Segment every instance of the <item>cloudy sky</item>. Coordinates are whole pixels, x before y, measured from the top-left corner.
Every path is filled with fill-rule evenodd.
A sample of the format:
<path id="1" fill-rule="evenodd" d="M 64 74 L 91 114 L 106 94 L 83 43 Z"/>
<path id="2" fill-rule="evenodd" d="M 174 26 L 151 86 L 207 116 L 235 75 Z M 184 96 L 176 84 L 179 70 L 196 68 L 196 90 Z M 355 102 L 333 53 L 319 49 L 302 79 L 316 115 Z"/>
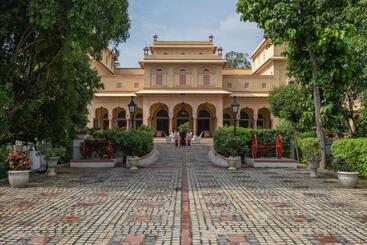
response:
<path id="1" fill-rule="evenodd" d="M 224 53 L 233 50 L 251 54 L 261 41 L 262 37 L 262 31 L 257 28 L 256 24 L 250 23 L 240 22 L 240 16 L 235 12 L 237 0 L 129 0 L 129 13 L 131 21 L 130 37 L 127 42 L 120 45 L 120 55 L 119 60 L 120 66 L 127 67 L 138 67 L 138 61 L 142 59 L 144 46 L 150 46 L 152 42 L 152 37 L 155 32 L 158 35 L 160 40 L 208 40 L 208 36 L 213 33 L 215 45 L 224 47 Z"/>

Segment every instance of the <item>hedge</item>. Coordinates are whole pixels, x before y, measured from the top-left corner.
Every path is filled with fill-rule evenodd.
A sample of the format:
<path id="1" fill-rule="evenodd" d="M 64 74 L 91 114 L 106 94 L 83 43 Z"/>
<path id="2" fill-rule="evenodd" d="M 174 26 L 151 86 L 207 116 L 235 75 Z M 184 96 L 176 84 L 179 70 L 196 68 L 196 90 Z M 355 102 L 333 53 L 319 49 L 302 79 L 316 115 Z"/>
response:
<path id="1" fill-rule="evenodd" d="M 241 155 L 246 155 L 250 154 L 251 149 L 252 135 L 256 132 L 258 144 L 263 144 L 268 143 L 274 146 L 276 135 L 279 133 L 283 135 L 283 141 L 284 145 L 283 156 L 289 157 L 290 153 L 291 132 L 287 130 L 267 129 L 253 129 L 238 127 L 240 128 L 236 128 L 236 134 L 240 139 L 247 147 L 243 150 Z M 227 157 L 231 154 L 231 150 L 229 146 L 230 140 L 233 136 L 233 126 L 229 127 L 225 127 L 218 129 L 214 133 L 213 142 L 215 151 L 224 156 Z M 268 157 L 275 157 L 275 149 L 271 148 L 267 156 Z"/>
<path id="2" fill-rule="evenodd" d="M 126 131 L 126 130 L 118 128 L 114 128 L 105 130 L 99 130 L 94 133 L 94 137 L 106 138 L 111 141 L 114 147 L 115 154 L 120 154 L 124 156 L 138 156 L 140 157 L 148 154 L 152 150 L 154 146 L 153 139 L 153 132 L 145 127 L 139 127 L 138 129 L 134 129 Z"/>
<path id="3" fill-rule="evenodd" d="M 359 172 L 361 176 L 367 177 L 367 138 L 358 138 L 354 139 L 348 139 L 336 140 L 332 145 L 331 149 L 333 158 L 340 156 L 346 157 L 348 165 L 354 170 Z"/>

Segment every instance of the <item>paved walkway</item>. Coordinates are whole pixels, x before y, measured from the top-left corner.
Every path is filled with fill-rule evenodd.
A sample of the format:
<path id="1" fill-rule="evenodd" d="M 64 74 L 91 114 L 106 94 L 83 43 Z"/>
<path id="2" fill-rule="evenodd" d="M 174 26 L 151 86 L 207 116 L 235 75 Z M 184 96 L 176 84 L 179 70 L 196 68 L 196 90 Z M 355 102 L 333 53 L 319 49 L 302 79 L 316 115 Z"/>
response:
<path id="1" fill-rule="evenodd" d="M 21 189 L 10 189 L 6 183 L 0 184 L 0 244 L 179 244 L 367 244 L 367 189 L 344 189 L 339 187 L 335 180 L 326 178 L 312 179 L 307 177 L 308 173 L 304 170 L 266 169 L 242 169 L 238 171 L 231 171 L 213 166 L 208 160 L 207 155 L 208 146 L 197 146 L 182 148 L 176 148 L 170 145 L 160 145 L 161 157 L 153 167 L 132 172 L 124 168 L 79 170 L 67 168 L 59 168 L 57 177 L 47 177 L 37 174 L 32 176 L 29 187 Z"/>

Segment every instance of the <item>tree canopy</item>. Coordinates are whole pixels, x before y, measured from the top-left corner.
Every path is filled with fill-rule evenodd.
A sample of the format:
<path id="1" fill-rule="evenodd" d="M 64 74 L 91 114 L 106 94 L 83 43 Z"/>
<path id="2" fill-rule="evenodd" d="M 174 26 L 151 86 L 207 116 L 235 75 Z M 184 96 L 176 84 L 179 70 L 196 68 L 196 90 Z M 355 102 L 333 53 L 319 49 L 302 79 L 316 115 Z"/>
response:
<path id="1" fill-rule="evenodd" d="M 251 63 L 249 60 L 249 56 L 247 53 L 243 53 L 234 51 L 231 51 L 225 54 L 225 59 L 228 63 L 227 62 L 226 67 L 233 68 L 251 68 Z"/>
<path id="2" fill-rule="evenodd" d="M 315 113 L 315 122 L 322 155 L 321 168 L 325 167 L 326 160 L 324 147 L 323 126 L 331 124 L 338 127 L 342 125 L 345 96 L 345 88 L 353 74 L 355 67 L 352 63 L 354 59 L 354 47 L 348 45 L 348 41 L 356 35 L 356 28 L 354 23 L 349 20 L 345 14 L 355 1 L 333 0 L 295 1 L 277 0 L 238 0 L 237 10 L 241 15 L 241 20 L 257 22 L 259 27 L 264 30 L 265 38 L 270 38 L 273 44 L 280 44 L 287 43 L 288 48 L 285 53 L 288 59 L 288 65 L 289 75 L 295 77 L 297 81 L 307 87 L 313 88 L 313 94 Z M 361 1 L 365 4 L 365 0 Z"/>
<path id="3" fill-rule="evenodd" d="M 102 87 L 98 73 L 89 66 L 90 57 L 99 58 L 101 51 L 109 47 L 117 54 L 117 45 L 128 38 L 130 23 L 128 15 L 128 0 L 101 0 L 97 1 L 83 0 L 78 1 L 66 0 L 21 0 L 19 1 L 6 1 L 1 3 L 0 18 L 1 22 L 0 29 L 0 108 L 0 141 L 7 142 L 17 139 L 31 141 L 36 138 L 41 139 L 50 138 L 54 141 L 61 140 L 72 133 L 78 128 L 85 126 L 87 119 L 87 106 L 93 97 L 95 92 Z"/>

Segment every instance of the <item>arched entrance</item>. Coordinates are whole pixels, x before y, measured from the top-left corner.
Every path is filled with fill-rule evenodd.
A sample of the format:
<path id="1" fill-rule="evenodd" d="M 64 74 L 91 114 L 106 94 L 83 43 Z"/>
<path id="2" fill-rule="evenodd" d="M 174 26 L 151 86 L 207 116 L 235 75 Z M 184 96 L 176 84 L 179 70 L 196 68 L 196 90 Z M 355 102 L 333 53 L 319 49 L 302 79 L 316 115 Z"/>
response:
<path id="1" fill-rule="evenodd" d="M 198 109 L 197 118 L 197 135 L 198 135 L 202 134 L 204 137 L 208 137 L 212 136 L 215 129 L 215 116 L 216 114 L 214 105 L 213 105 L 209 103 L 206 103 L 199 105 Z"/>
<path id="2" fill-rule="evenodd" d="M 164 132 L 164 134 L 168 135 L 169 133 L 169 115 L 167 110 L 161 109 L 156 114 L 156 129 L 157 133 L 159 131 Z"/>
<path id="3" fill-rule="evenodd" d="M 230 108 L 226 108 L 225 110 L 224 108 L 223 115 L 223 126 L 229 126 L 233 125 L 233 113 L 232 113 Z"/>
<path id="4" fill-rule="evenodd" d="M 143 113 L 141 108 L 137 108 L 137 111 L 134 117 L 135 124 L 135 128 L 138 128 L 143 125 Z"/>
<path id="5" fill-rule="evenodd" d="M 245 128 L 252 128 L 253 126 L 253 113 L 252 109 L 248 108 L 245 108 L 240 111 L 240 113 L 239 126 Z"/>
<path id="6" fill-rule="evenodd" d="M 210 114 L 207 110 L 203 109 L 198 112 L 198 119 L 197 117 L 198 123 L 198 134 L 200 134 L 204 131 L 210 131 L 210 118 L 211 120 Z"/>
<path id="7" fill-rule="evenodd" d="M 96 109 L 95 113 L 96 117 L 94 123 L 94 128 L 103 129 L 108 129 L 109 125 L 109 123 L 108 110 L 106 108 L 102 107 L 101 107 L 97 109 Z"/>
<path id="8" fill-rule="evenodd" d="M 126 128 L 127 124 L 126 115 L 126 111 L 122 108 L 118 107 L 113 110 L 113 126 L 115 127 L 122 128 Z"/>
<path id="9" fill-rule="evenodd" d="M 189 116 L 189 112 L 185 109 L 180 109 L 182 110 L 178 111 L 177 116 L 176 115 L 177 119 L 176 118 L 177 122 L 176 125 L 178 126 L 185 123 L 189 122 L 190 117 Z"/>
<path id="10" fill-rule="evenodd" d="M 190 105 L 183 102 L 184 103 L 177 104 L 174 109 L 174 115 L 173 122 L 174 124 L 173 126 L 176 131 L 178 126 L 187 122 L 189 123 L 191 128 L 192 128 L 193 123 L 192 118 L 192 108 Z"/>
<path id="11" fill-rule="evenodd" d="M 262 108 L 258 110 L 257 127 L 260 128 L 271 128 L 270 112 L 269 109 L 265 108 Z"/>
<path id="12" fill-rule="evenodd" d="M 167 105 L 162 103 L 154 103 L 150 108 L 150 116 L 151 114 L 150 122 L 150 126 L 153 131 L 155 131 L 155 135 L 159 137 L 164 136 L 164 134 L 168 135 L 169 133 L 169 110 Z"/>

